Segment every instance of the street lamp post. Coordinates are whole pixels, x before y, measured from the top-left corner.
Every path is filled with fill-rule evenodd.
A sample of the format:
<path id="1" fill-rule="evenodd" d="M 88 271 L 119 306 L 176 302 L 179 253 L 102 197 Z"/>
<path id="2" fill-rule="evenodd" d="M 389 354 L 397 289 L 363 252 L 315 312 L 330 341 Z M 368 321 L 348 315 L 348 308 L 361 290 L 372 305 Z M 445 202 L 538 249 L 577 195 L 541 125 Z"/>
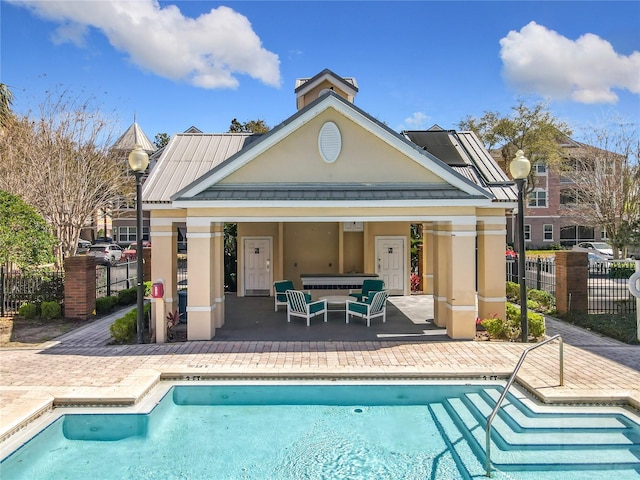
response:
<path id="1" fill-rule="evenodd" d="M 128 157 L 128 163 L 136 178 L 136 208 L 137 230 L 137 244 L 136 248 L 137 256 L 137 343 L 141 344 L 144 343 L 144 295 L 142 238 L 143 234 L 141 180 L 142 176 L 149 164 L 149 158 L 147 153 L 143 150 L 139 144 L 135 144 L 134 150 L 132 150 Z"/>
<path id="2" fill-rule="evenodd" d="M 531 166 L 529 161 L 524 155 L 523 150 L 518 150 L 514 158 L 509 165 L 510 172 L 518 187 L 518 266 L 520 290 L 521 324 L 522 340 L 523 344 L 528 342 L 528 322 L 525 261 L 525 241 L 524 236 L 525 232 L 524 223 L 524 188 Z"/>

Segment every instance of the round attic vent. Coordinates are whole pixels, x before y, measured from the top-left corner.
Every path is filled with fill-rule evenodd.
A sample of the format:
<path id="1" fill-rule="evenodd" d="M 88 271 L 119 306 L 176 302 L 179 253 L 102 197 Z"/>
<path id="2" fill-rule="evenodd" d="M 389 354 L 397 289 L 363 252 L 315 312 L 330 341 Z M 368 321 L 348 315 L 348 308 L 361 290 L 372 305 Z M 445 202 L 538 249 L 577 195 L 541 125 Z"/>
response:
<path id="1" fill-rule="evenodd" d="M 320 153 L 324 161 L 328 163 L 332 163 L 336 161 L 341 151 L 341 134 L 336 124 L 332 122 L 326 122 L 320 130 L 318 138 L 318 145 Z"/>

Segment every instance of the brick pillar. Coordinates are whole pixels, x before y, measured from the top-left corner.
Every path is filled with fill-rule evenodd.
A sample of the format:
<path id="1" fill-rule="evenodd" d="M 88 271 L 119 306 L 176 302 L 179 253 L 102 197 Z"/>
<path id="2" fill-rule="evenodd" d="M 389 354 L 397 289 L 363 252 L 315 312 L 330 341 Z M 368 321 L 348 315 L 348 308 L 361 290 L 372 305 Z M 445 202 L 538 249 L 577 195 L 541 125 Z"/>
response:
<path id="1" fill-rule="evenodd" d="M 151 247 L 143 247 L 143 281 L 147 281 L 151 280 Z"/>
<path id="2" fill-rule="evenodd" d="M 65 318 L 72 319 L 80 319 L 87 320 L 93 316 L 96 306 L 96 268 L 95 257 L 82 255 L 67 258 L 64 262 L 65 274 L 64 297 L 65 313 Z"/>
<path id="3" fill-rule="evenodd" d="M 558 313 L 566 313 L 570 312 L 587 313 L 588 309 L 588 261 L 586 252 L 566 251 L 560 251 L 555 253 L 556 302 L 556 306 Z"/>

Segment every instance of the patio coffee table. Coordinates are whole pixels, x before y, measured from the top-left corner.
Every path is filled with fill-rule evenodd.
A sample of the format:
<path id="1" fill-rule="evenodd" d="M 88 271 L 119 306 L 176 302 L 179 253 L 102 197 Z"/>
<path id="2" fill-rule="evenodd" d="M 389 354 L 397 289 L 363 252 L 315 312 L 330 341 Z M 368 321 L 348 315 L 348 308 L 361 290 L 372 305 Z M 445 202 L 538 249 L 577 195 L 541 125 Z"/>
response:
<path id="1" fill-rule="evenodd" d="M 321 300 L 326 300 L 328 307 L 334 306 L 332 308 L 328 308 L 328 311 L 333 312 L 333 311 L 338 312 L 344 312 L 346 309 L 346 301 L 349 300 L 355 301 L 355 298 L 347 295 L 331 295 L 327 296 L 323 296 L 318 299 Z"/>

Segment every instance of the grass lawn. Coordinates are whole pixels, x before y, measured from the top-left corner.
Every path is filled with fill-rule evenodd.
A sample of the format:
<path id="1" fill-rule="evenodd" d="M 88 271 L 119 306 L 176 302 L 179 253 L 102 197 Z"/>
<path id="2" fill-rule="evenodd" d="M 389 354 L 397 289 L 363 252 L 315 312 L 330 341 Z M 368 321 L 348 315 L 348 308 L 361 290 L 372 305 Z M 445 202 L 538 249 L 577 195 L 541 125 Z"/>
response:
<path id="1" fill-rule="evenodd" d="M 621 315 L 609 314 L 592 314 L 588 315 L 580 314 L 569 314 L 557 317 L 567 322 L 629 344 L 638 344 L 637 335 L 637 321 L 635 313 Z"/>

